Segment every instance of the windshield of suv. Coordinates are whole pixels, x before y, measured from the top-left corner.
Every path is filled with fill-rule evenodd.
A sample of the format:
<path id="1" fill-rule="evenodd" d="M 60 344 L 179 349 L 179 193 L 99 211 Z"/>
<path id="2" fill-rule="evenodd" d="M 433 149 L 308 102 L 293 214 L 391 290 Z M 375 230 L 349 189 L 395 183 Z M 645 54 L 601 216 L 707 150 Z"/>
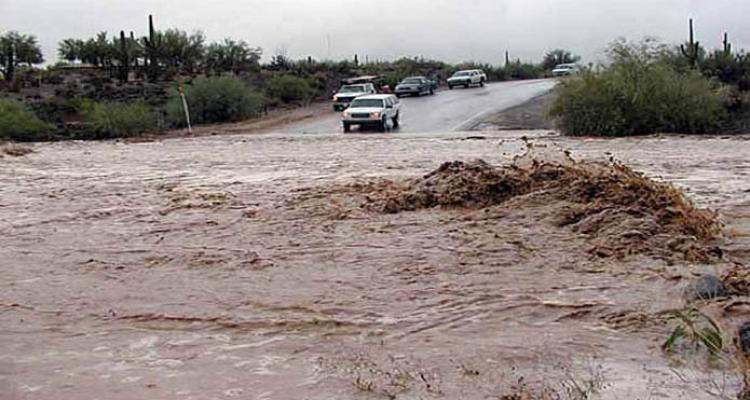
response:
<path id="1" fill-rule="evenodd" d="M 344 85 L 346 86 L 342 86 L 338 93 L 361 93 L 365 91 L 365 90 L 364 86 L 360 85 Z"/>
<path id="2" fill-rule="evenodd" d="M 350 108 L 384 108 L 383 100 L 379 99 L 356 99 L 351 104 Z"/>
<path id="3" fill-rule="evenodd" d="M 458 72 L 457 72 L 452 76 L 457 77 L 470 76 L 471 73 L 468 71 L 460 71 Z"/>
<path id="4" fill-rule="evenodd" d="M 406 79 L 401 83 L 404 84 L 417 84 L 421 83 L 421 80 L 417 78 L 408 78 L 410 79 Z"/>

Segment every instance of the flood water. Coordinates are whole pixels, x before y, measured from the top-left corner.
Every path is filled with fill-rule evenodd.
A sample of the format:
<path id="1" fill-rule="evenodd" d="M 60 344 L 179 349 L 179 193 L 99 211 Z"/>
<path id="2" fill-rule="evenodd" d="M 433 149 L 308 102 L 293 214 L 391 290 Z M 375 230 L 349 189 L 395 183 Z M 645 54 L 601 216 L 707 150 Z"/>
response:
<path id="1" fill-rule="evenodd" d="M 399 179 L 421 176 L 447 161 L 477 159 L 503 165 L 524 148 L 523 135 L 538 144 L 568 148 L 576 159 L 599 160 L 616 159 L 655 178 L 677 184 L 700 206 L 717 209 L 726 225 L 725 249 L 733 259 L 750 263 L 750 136 L 701 138 L 673 136 L 607 140 L 561 138 L 540 132 L 486 132 L 468 141 L 470 134 L 272 135 L 210 137 L 137 143 L 107 142 L 38 144 L 30 156 L 0 158 L 0 399 L 475 399 L 498 398 L 530 388 L 546 388 L 549 398 L 575 398 L 567 388 L 580 387 L 604 399 L 732 398 L 739 388 L 732 371 L 678 363 L 664 356 L 659 347 L 671 330 L 653 317 L 661 311 L 682 306 L 684 285 L 699 274 L 722 267 L 631 256 L 623 260 L 591 258 L 586 237 L 549 223 L 545 207 L 532 205 L 481 210 L 425 210 L 392 215 L 368 213 L 341 196 L 327 196 L 325 187 L 380 178 Z"/>

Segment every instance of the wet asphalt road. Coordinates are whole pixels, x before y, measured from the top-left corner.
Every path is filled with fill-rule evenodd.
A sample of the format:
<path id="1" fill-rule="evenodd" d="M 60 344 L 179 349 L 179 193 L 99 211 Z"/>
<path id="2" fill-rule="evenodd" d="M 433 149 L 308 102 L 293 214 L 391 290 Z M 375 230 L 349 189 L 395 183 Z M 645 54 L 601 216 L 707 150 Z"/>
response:
<path id="1" fill-rule="evenodd" d="M 431 96 L 413 97 L 402 98 L 401 126 L 397 132 L 418 132 L 423 133 L 467 130 L 488 114 L 516 106 L 551 90 L 555 83 L 553 79 L 504 82 L 488 84 L 484 87 L 458 88 L 451 91 L 443 90 Z M 328 133 L 341 132 L 340 113 L 331 110 L 326 116 L 284 126 L 279 133 Z"/>

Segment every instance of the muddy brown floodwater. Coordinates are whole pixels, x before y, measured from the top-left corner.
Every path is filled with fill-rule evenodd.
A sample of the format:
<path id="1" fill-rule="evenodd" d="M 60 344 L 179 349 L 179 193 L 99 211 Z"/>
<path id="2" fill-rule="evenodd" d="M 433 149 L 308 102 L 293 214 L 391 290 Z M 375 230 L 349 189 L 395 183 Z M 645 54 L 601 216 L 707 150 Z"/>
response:
<path id="1" fill-rule="evenodd" d="M 723 268 L 724 261 L 702 263 L 635 252 L 623 258 L 591 255 L 592 237 L 556 223 L 546 202 L 522 197 L 491 207 L 428 208 L 394 213 L 377 212 L 361 206 L 361 197 L 342 195 L 335 187 L 364 187 L 383 178 L 399 182 L 420 177 L 448 161 L 481 159 L 490 164 L 507 165 L 524 147 L 523 134 L 539 147 L 564 147 L 577 159 L 605 161 L 612 157 L 649 176 L 682 187 L 698 206 L 716 209 L 725 225 L 721 247 L 734 261 L 750 262 L 750 141 L 746 135 L 732 138 L 656 137 L 610 140 L 566 139 L 539 132 L 484 133 L 469 140 L 469 134 L 395 135 L 269 135 L 210 137 L 126 144 L 117 142 L 39 144 L 28 156 L 0 158 L 0 399 L 487 399 L 523 399 L 524 390 L 574 400 L 578 389 L 605 399 L 730 398 L 739 390 L 732 370 L 675 362 L 659 349 L 670 329 L 659 317 L 661 311 L 683 306 L 682 288 L 698 274 Z"/>

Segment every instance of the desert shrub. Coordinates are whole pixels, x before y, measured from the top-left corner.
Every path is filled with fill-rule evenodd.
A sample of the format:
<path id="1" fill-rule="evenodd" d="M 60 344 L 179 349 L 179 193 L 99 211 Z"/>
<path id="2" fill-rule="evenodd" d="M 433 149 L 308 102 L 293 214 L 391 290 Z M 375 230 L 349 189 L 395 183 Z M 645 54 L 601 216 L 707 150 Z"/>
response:
<path id="1" fill-rule="evenodd" d="M 228 77 L 211 77 L 197 79 L 193 81 L 192 85 L 185 87 L 185 94 L 189 107 L 192 123 L 197 125 L 213 123 L 238 121 L 259 116 L 263 111 L 265 104 L 265 97 L 240 79 Z M 178 93 L 174 91 L 171 95 L 166 107 L 167 120 L 171 126 L 182 127 L 186 125 L 183 108 L 182 101 Z"/>
<path id="2" fill-rule="evenodd" d="M 679 72 L 669 65 L 648 57 L 642 57 L 627 49 L 615 55 L 613 64 L 599 72 L 584 71 L 577 77 L 561 82 L 556 88 L 557 96 L 550 113 L 557 119 L 558 126 L 564 133 L 572 135 L 612 136 L 644 134 L 659 132 L 692 133 L 705 133 L 718 130 L 726 116 L 724 91 L 719 85 L 694 71 Z"/>
<path id="3" fill-rule="evenodd" d="M 31 141 L 45 139 L 48 133 L 55 129 L 38 118 L 20 102 L 8 99 L 0 99 L 0 140 Z"/>
<path id="4" fill-rule="evenodd" d="M 509 64 L 504 67 L 505 73 L 508 79 L 515 79 L 519 80 L 530 79 L 534 79 L 543 77 L 543 68 L 538 65 L 530 63 L 515 62 Z"/>
<path id="5" fill-rule="evenodd" d="M 143 133 L 151 132 L 156 130 L 158 126 L 156 113 L 151 110 L 145 103 L 141 101 L 129 103 L 112 102 L 90 103 L 83 106 L 82 112 L 85 122 L 89 125 L 89 129 L 86 135 L 91 135 L 86 139 L 105 139 L 137 136 Z"/>
<path id="6" fill-rule="evenodd" d="M 306 79 L 291 75 L 278 75 L 271 78 L 266 84 L 268 96 L 284 103 L 288 103 L 306 100 L 310 98 L 313 93 L 310 83 Z"/>
<path id="7" fill-rule="evenodd" d="M 28 104 L 29 109 L 41 120 L 48 123 L 58 125 L 63 123 L 65 116 L 78 113 L 81 109 L 81 99 L 76 98 L 68 99 L 70 98 L 54 97 L 45 98 Z"/>
<path id="8" fill-rule="evenodd" d="M 738 54 L 728 53 L 721 50 L 716 50 L 703 59 L 700 66 L 701 71 L 704 75 L 715 78 L 726 84 L 734 85 L 743 91 L 750 91 L 750 54 L 742 53 Z"/>

